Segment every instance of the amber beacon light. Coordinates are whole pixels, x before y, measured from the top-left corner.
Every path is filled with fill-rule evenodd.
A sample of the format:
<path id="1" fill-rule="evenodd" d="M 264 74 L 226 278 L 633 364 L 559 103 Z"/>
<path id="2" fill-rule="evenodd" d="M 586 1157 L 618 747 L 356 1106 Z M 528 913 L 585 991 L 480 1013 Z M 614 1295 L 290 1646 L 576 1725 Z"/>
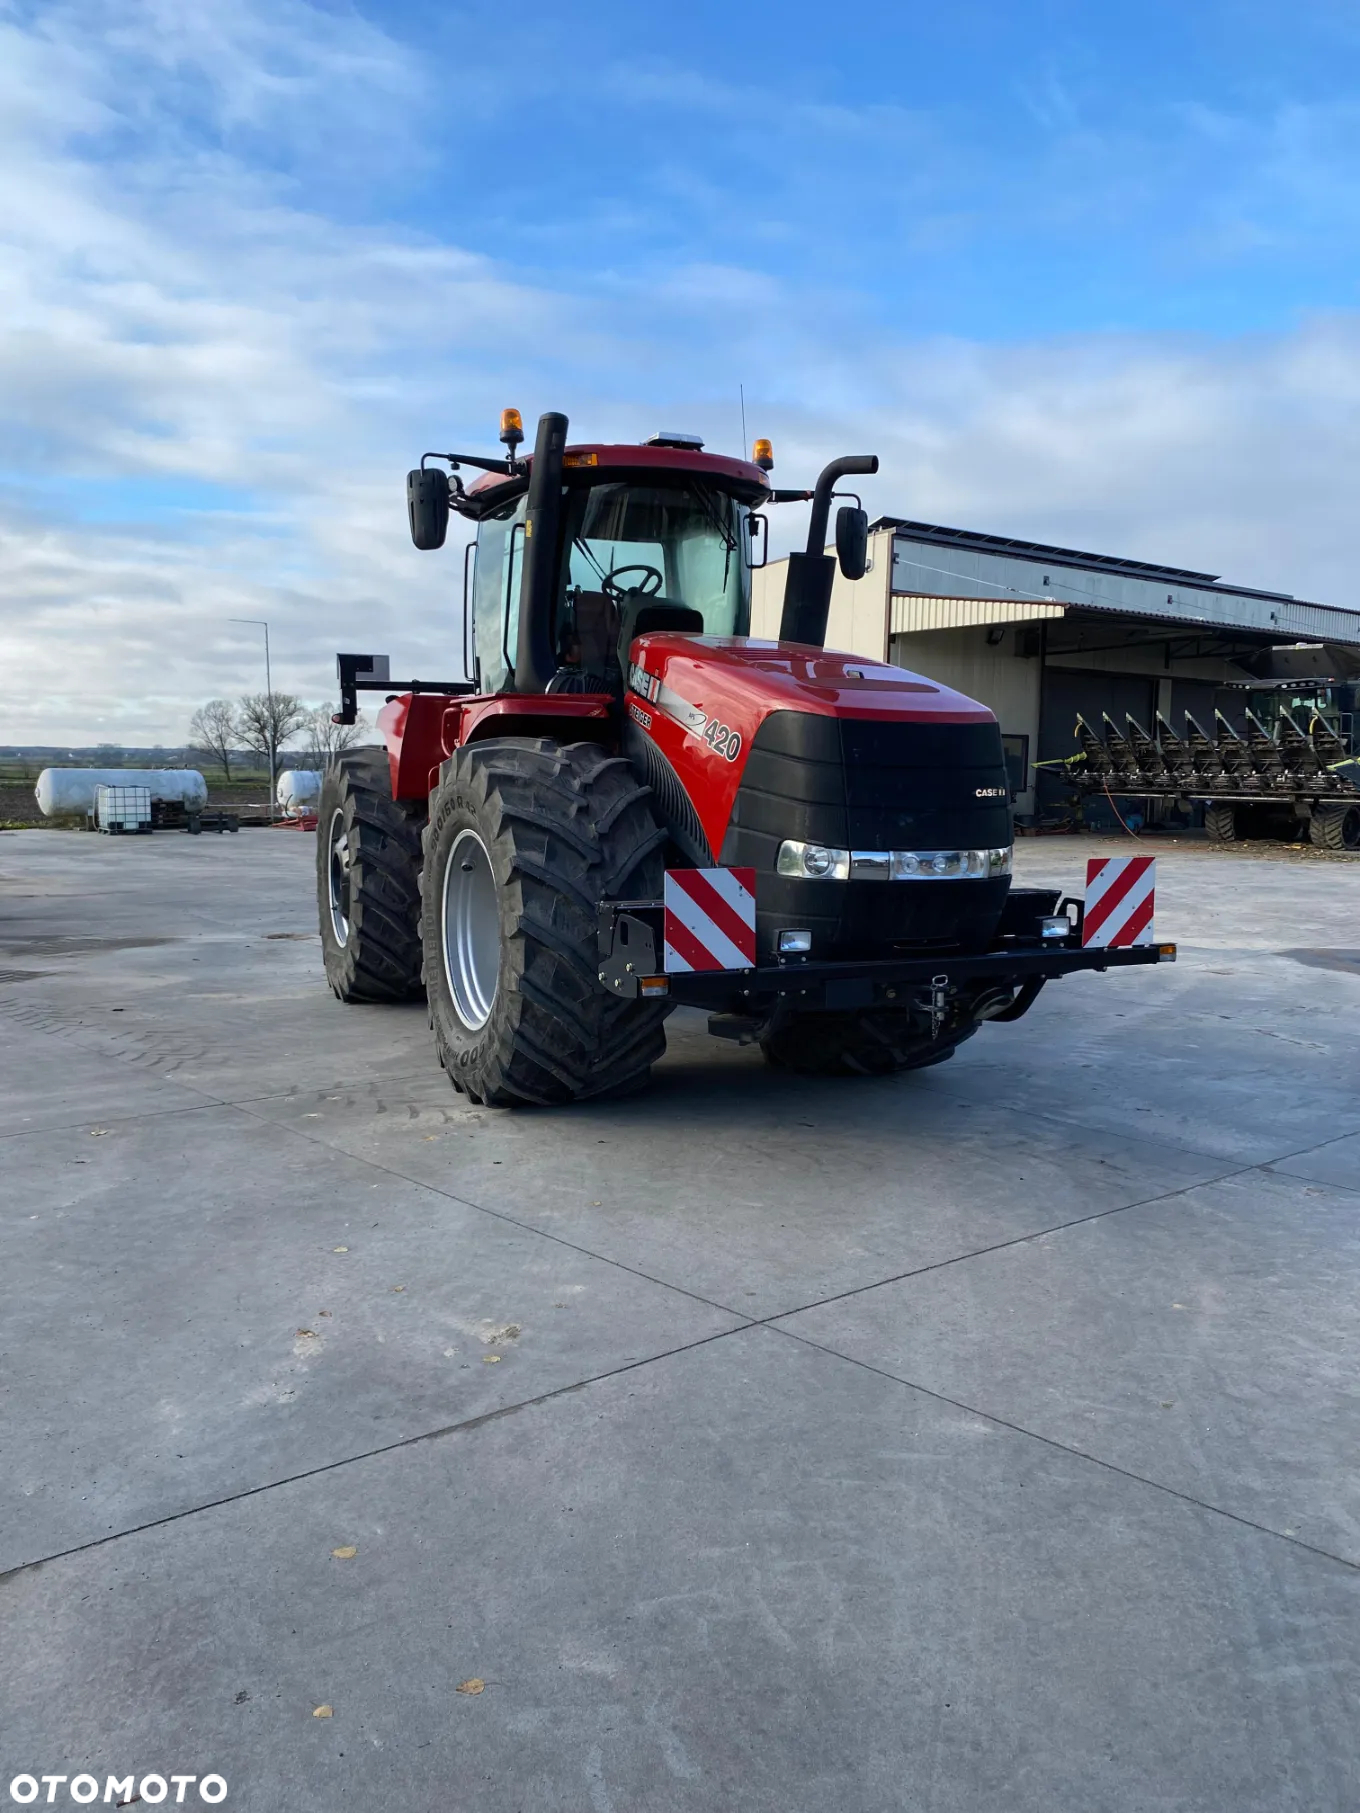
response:
<path id="1" fill-rule="evenodd" d="M 513 460 L 516 448 L 524 440 L 524 433 L 521 412 L 515 408 L 506 408 L 501 411 L 499 439 L 510 449 L 510 456 Z"/>
<path id="2" fill-rule="evenodd" d="M 759 438 L 754 441 L 753 454 L 753 463 L 766 472 L 773 468 L 774 460 L 771 440 L 764 438 Z"/>

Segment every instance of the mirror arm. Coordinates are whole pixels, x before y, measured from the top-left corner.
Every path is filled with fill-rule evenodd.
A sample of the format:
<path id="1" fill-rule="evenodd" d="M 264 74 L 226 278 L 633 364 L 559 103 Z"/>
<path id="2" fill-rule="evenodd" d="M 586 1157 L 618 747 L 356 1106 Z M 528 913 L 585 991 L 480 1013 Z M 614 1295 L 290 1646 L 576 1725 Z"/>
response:
<path id="1" fill-rule="evenodd" d="M 420 465 L 423 471 L 427 459 L 444 460 L 454 472 L 461 466 L 468 466 L 485 471 L 512 476 L 524 476 L 529 468 L 528 462 L 505 459 L 498 460 L 464 454 L 436 452 L 422 453 Z"/>

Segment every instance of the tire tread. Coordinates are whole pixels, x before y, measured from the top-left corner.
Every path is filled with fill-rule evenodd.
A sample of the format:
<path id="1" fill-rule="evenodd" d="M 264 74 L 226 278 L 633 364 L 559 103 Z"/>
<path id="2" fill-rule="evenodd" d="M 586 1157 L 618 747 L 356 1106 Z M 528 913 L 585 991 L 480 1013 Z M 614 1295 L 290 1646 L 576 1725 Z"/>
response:
<path id="1" fill-rule="evenodd" d="M 630 765 L 592 743 L 560 745 L 546 739 L 499 739 L 467 746 L 452 759 L 433 803 L 426 848 L 432 847 L 450 813 L 473 814 L 503 875 L 503 933 L 511 947 L 501 974 L 515 977 L 509 997 L 499 996 L 485 1035 L 467 1035 L 453 1015 L 442 973 L 430 999 L 441 1061 L 454 1086 L 492 1106 L 559 1103 L 638 1089 L 665 1048 L 665 1002 L 622 1002 L 600 988 L 595 944 L 597 903 L 619 892 L 660 893 L 664 834 L 651 813 L 649 789 L 639 786 Z M 433 899 L 427 902 L 422 925 L 428 966 L 442 963 L 442 930 Z"/>
<path id="2" fill-rule="evenodd" d="M 324 783 L 317 827 L 318 908 L 328 981 L 339 1000 L 367 1004 L 411 1001 L 423 997 L 419 885 L 425 805 L 392 798 L 388 759 L 385 749 L 343 753 Z M 338 806 L 347 809 L 355 851 L 351 885 L 350 938 L 343 948 L 336 943 L 329 924 L 329 825 Z"/>

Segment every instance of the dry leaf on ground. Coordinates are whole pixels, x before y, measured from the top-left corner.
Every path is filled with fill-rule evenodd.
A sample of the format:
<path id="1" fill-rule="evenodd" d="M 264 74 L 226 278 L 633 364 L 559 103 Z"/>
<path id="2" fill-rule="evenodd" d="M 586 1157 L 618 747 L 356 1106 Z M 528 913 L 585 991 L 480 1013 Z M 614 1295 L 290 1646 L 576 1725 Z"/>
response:
<path id="1" fill-rule="evenodd" d="M 333 1558 L 344 1560 L 353 1559 L 357 1554 L 357 1545 L 346 1545 L 334 1548 L 331 1552 Z"/>
<path id="2" fill-rule="evenodd" d="M 458 1684 L 455 1691 L 461 1694 L 477 1695 L 483 1692 L 486 1684 L 484 1680 L 475 1677 Z"/>

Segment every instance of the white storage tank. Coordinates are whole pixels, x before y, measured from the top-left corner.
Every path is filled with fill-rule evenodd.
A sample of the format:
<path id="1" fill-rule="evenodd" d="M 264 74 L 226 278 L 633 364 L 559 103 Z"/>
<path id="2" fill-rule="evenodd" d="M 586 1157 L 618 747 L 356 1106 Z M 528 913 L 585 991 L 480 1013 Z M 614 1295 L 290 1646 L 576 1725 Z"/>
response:
<path id="1" fill-rule="evenodd" d="M 323 779 L 321 772 L 301 770 L 285 770 L 278 778 L 276 786 L 276 802 L 286 817 L 299 817 L 316 812 Z"/>
<path id="2" fill-rule="evenodd" d="M 35 795 L 40 809 L 45 817 L 90 816 L 94 811 L 96 789 L 101 785 L 115 787 L 139 786 L 148 789 L 153 801 L 182 803 L 187 811 L 199 812 L 207 803 L 208 791 L 203 775 L 194 769 L 157 770 L 71 768 L 49 768 L 42 771 L 35 786 Z"/>

